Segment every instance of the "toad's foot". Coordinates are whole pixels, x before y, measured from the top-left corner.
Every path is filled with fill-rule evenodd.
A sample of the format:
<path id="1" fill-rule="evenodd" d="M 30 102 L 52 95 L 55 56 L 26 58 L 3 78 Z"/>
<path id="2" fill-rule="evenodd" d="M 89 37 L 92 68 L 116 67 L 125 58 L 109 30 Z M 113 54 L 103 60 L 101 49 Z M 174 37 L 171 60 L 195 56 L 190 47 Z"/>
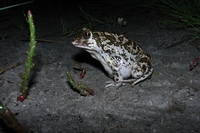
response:
<path id="1" fill-rule="evenodd" d="M 123 85 L 125 84 L 120 82 L 107 81 L 106 84 L 108 84 L 104 87 L 106 88 L 113 87 L 117 87 L 118 88 Z"/>
<path id="2" fill-rule="evenodd" d="M 131 84 L 131 86 L 133 86 L 138 83 L 144 80 L 145 79 L 130 79 L 126 80 L 120 80 L 116 82 L 124 84 L 127 83 Z"/>

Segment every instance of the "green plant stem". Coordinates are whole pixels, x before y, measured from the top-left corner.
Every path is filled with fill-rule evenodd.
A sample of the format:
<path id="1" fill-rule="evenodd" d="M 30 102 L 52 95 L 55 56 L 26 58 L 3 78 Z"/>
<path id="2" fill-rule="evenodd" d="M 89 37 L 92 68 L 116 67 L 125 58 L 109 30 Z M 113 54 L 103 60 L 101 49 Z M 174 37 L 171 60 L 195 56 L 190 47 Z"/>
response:
<path id="1" fill-rule="evenodd" d="M 33 17 L 30 10 L 28 12 L 28 20 L 30 32 L 30 44 L 29 51 L 27 53 L 27 57 L 28 55 L 27 61 L 25 63 L 25 71 L 23 75 L 20 75 L 21 79 L 22 79 L 22 83 L 20 84 L 20 88 L 22 92 L 23 97 L 25 98 L 27 97 L 28 89 L 28 79 L 30 75 L 31 69 L 33 68 L 34 64 L 31 62 L 33 62 L 33 58 L 36 46 L 37 41 L 36 43 L 35 28 L 33 18 Z"/>
<path id="2" fill-rule="evenodd" d="M 10 124 L 13 129 L 16 133 L 28 133 L 28 130 L 23 126 L 19 123 L 15 116 L 10 110 L 9 108 L 5 107 L 1 101 L 0 102 L 0 117 L 1 117 Z"/>
<path id="3" fill-rule="evenodd" d="M 84 85 L 80 83 L 77 84 L 77 82 L 76 84 L 72 77 L 70 73 L 67 71 L 66 70 L 66 74 L 68 78 L 69 82 L 74 89 L 78 91 L 79 91 L 80 94 L 84 96 L 90 95 L 94 95 L 95 94 L 93 90 Z"/>

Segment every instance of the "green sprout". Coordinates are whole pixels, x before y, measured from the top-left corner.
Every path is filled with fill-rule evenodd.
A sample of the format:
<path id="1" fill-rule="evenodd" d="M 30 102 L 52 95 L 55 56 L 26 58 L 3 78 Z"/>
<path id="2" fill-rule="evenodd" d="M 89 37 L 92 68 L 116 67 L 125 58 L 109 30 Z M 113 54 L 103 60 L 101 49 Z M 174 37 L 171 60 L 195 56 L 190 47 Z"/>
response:
<path id="1" fill-rule="evenodd" d="M 94 91 L 86 86 L 80 83 L 76 83 L 73 79 L 70 73 L 68 72 L 70 71 L 66 71 L 66 74 L 68 78 L 70 84 L 73 88 L 74 89 L 80 93 L 81 95 L 86 96 L 91 95 L 95 95 Z"/>
<path id="2" fill-rule="evenodd" d="M 119 26 L 123 27 L 121 26 L 126 26 L 127 22 L 126 20 L 125 22 L 123 18 L 118 18 L 117 22 L 119 25 Z"/>
<path id="3" fill-rule="evenodd" d="M 22 102 L 27 97 L 28 89 L 28 80 L 30 75 L 31 69 L 32 69 L 34 65 L 33 62 L 33 58 L 36 47 L 36 43 L 35 28 L 34 24 L 33 17 L 30 10 L 28 12 L 28 20 L 30 32 L 30 44 L 29 51 L 27 51 L 27 55 L 28 57 L 25 63 L 25 71 L 23 75 L 20 75 L 20 77 L 22 80 L 22 81 L 19 85 L 22 93 L 23 94 L 18 97 L 18 100 Z"/>

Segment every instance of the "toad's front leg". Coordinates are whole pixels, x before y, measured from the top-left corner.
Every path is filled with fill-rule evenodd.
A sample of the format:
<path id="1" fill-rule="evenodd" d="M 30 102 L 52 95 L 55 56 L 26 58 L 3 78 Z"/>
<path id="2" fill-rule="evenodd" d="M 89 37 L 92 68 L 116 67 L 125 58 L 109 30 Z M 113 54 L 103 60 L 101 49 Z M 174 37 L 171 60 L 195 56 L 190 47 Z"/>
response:
<path id="1" fill-rule="evenodd" d="M 106 84 L 105 88 L 112 87 L 116 87 L 117 88 L 123 85 L 123 82 L 118 82 L 121 80 L 123 80 L 123 78 L 119 71 L 117 70 L 119 69 L 114 69 L 113 72 L 114 81 L 108 81 L 106 82 L 107 86 Z"/>

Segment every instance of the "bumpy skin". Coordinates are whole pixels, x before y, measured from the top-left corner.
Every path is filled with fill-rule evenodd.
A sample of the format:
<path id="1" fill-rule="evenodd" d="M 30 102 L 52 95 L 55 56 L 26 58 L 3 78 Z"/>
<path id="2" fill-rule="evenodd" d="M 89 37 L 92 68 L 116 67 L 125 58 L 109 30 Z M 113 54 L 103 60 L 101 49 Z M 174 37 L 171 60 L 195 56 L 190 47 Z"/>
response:
<path id="1" fill-rule="evenodd" d="M 81 48 L 85 50 L 90 53 L 92 57 L 96 59 L 102 64 L 104 68 L 113 79 L 114 77 L 114 82 L 109 82 L 105 87 L 115 86 L 119 87 L 120 86 L 124 83 L 132 83 L 132 85 L 134 85 L 143 80 L 144 80 L 149 77 L 152 73 L 153 72 L 152 63 L 151 57 L 148 55 L 143 53 L 143 51 L 140 46 L 130 39 L 121 34 L 117 34 L 105 32 L 94 31 L 88 30 L 90 29 L 83 28 L 83 33 L 74 38 L 72 42 L 72 44 L 76 47 Z"/>

